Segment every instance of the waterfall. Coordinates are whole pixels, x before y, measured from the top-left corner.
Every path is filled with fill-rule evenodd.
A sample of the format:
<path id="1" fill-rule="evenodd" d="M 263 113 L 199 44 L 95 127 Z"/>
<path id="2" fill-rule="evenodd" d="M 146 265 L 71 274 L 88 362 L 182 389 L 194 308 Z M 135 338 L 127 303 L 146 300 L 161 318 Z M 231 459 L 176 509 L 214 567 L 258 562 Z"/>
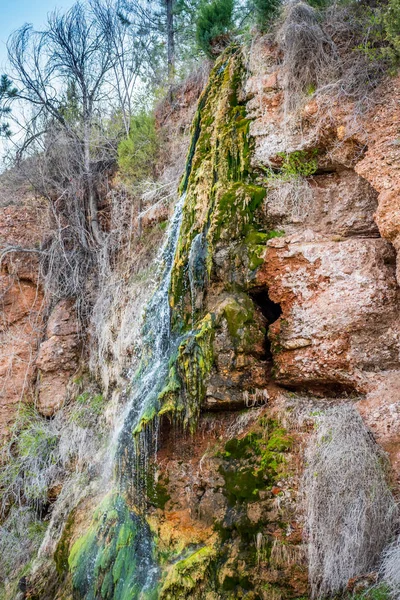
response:
<path id="1" fill-rule="evenodd" d="M 192 310 L 192 323 L 194 326 L 195 320 L 196 310 L 201 309 L 202 305 L 204 290 L 206 275 L 206 256 L 207 252 L 205 232 L 201 232 L 195 236 L 192 242 L 189 254 L 188 265 L 188 275 L 190 287 Z"/>
<path id="2" fill-rule="evenodd" d="M 117 435 L 116 464 L 117 477 L 123 490 L 130 492 L 139 507 L 145 500 L 146 492 L 145 488 L 150 459 L 154 456 L 157 449 L 158 427 L 158 420 L 156 416 L 159 406 L 158 398 L 168 374 L 170 357 L 177 346 L 177 340 L 171 335 L 171 311 L 169 299 L 169 292 L 176 248 L 178 242 L 185 197 L 185 192 L 177 202 L 164 245 L 161 251 L 159 260 L 158 277 L 160 282 L 145 310 L 142 332 L 143 352 L 139 373 L 132 378 L 130 397 Z M 139 431 L 142 421 L 148 421 L 148 426 Z"/>
<path id="3" fill-rule="evenodd" d="M 95 513 L 86 532 L 72 547 L 69 557 L 73 586 L 81 598 L 88 600 L 95 598 L 151 600 L 156 597 L 160 571 L 155 550 L 153 536 L 144 514 L 146 504 L 148 480 L 156 474 L 149 468 L 157 448 L 159 396 L 168 375 L 170 357 L 179 343 L 179 338 L 171 334 L 171 312 L 169 300 L 171 277 L 180 230 L 185 195 L 183 194 L 176 205 L 165 242 L 160 254 L 158 276 L 159 283 L 145 310 L 142 332 L 143 340 L 143 352 L 139 373 L 131 379 L 127 405 L 114 433 L 114 445 L 116 449 L 112 457 L 115 471 L 114 484 Z"/>

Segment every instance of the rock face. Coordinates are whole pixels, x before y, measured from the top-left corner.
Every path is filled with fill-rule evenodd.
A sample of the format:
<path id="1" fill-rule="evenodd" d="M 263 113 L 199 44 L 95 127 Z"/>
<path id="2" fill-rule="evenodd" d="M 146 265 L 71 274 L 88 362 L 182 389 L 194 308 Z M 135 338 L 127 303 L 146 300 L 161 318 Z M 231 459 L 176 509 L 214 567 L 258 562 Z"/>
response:
<path id="1" fill-rule="evenodd" d="M 32 200 L 20 206 L 7 206 L 0 209 L 0 236 L 3 250 L 0 277 L 2 319 L 1 323 L 0 368 L 1 391 L 0 396 L 0 435 L 5 433 L 13 420 L 18 404 L 32 398 L 32 385 L 35 372 L 35 362 L 38 346 L 44 330 L 45 299 L 38 283 L 38 256 L 36 252 L 45 233 L 45 209 Z M 18 252 L 18 248 L 25 248 L 28 252 Z"/>
<path id="2" fill-rule="evenodd" d="M 399 197 L 400 175 L 400 141 L 398 127 L 398 109 L 400 98 L 400 79 L 398 77 L 388 82 L 382 92 L 379 105 L 368 117 L 365 126 L 368 148 L 363 159 L 356 166 L 356 171 L 374 186 L 378 193 L 378 206 L 375 217 L 381 236 L 392 243 L 398 253 L 400 249 L 400 202 Z M 398 260 L 397 273 L 398 281 L 400 281 L 400 269 Z"/>
<path id="3" fill-rule="evenodd" d="M 14 419 L 19 403 L 34 402 L 41 413 L 50 417 L 65 399 L 68 380 L 77 368 L 79 352 L 78 326 L 72 301 L 60 301 L 49 313 L 49 300 L 45 298 L 39 279 L 39 255 L 41 242 L 48 234 L 47 208 L 40 200 L 26 198 L 15 206 L 7 206 L 0 209 L 0 234 L 3 250 L 0 280 L 2 313 L 0 365 L 1 390 L 0 403 L 0 434 L 5 434 Z"/>
<path id="4" fill-rule="evenodd" d="M 46 416 L 52 416 L 63 403 L 66 397 L 67 387 L 70 378 L 76 370 L 78 365 L 80 340 L 78 333 L 78 325 L 74 302 L 70 300 L 61 300 L 51 312 L 46 326 L 45 339 L 40 345 L 38 355 L 35 364 L 39 371 L 37 390 L 37 407 L 40 413 Z"/>
<path id="5" fill-rule="evenodd" d="M 331 595 L 375 579 L 380 553 L 395 531 L 396 510 L 392 490 L 398 493 L 400 458 L 400 293 L 395 267 L 400 244 L 397 199 L 399 191 L 395 112 L 399 99 L 398 80 L 385 84 L 384 103 L 368 121 L 366 137 L 346 134 L 346 105 L 323 127 L 312 102 L 293 117 L 283 114 L 283 81 L 277 49 L 264 38 L 255 40 L 249 55 L 232 45 L 216 63 L 194 114 L 191 145 L 180 192 L 185 194 L 182 222 L 170 274 L 171 346 L 166 379 L 150 406 L 124 438 L 121 463 L 126 467 L 119 481 L 93 478 L 86 499 L 69 508 L 63 529 L 58 522 L 54 561 L 38 568 L 29 582 L 30 598 L 122 600 L 122 581 L 142 581 L 144 567 L 157 573 L 157 585 L 152 590 L 160 600 L 234 600 L 283 600 L 315 597 L 320 589 Z M 39 371 L 38 406 L 43 415 L 52 416 L 65 398 L 67 382 L 77 367 L 80 348 L 73 303 L 61 300 L 51 312 L 35 364 Z M 10 323 L 27 313 L 9 302 Z M 327 552 L 317 538 L 325 533 L 333 543 Z M 341 564 L 341 545 L 346 544 L 346 565 Z M 132 482 L 140 481 L 139 489 L 132 491 Z M 157 323 L 149 333 L 157 336 Z M 374 505 L 378 485 L 380 501 Z"/>

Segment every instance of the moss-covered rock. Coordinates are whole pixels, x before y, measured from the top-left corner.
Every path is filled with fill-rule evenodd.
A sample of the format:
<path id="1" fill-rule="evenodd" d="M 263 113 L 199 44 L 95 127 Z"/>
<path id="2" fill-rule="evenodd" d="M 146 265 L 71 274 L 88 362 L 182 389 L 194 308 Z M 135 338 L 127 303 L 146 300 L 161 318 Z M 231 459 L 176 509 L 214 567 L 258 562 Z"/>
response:
<path id="1" fill-rule="evenodd" d="M 206 384 L 213 362 L 213 343 L 215 315 L 207 314 L 195 330 L 186 336 L 180 344 L 176 355 L 172 360 L 167 382 L 159 397 L 161 403 L 160 416 L 167 414 L 181 422 L 186 426 L 194 425 L 197 421 L 201 405 L 201 401 L 205 394 Z"/>
<path id="2" fill-rule="evenodd" d="M 219 453 L 221 460 L 219 470 L 224 480 L 223 492 L 228 502 L 228 508 L 223 519 L 216 521 L 215 526 L 220 536 L 218 571 L 218 583 L 225 599 L 230 591 L 235 598 L 264 598 L 262 591 L 265 586 L 270 586 L 271 597 L 291 598 L 296 596 L 295 590 L 290 588 L 288 574 L 282 567 L 279 573 L 275 570 L 273 551 L 278 539 L 284 539 L 284 532 L 287 525 L 285 516 L 276 510 L 276 499 L 281 493 L 282 482 L 290 476 L 290 459 L 293 440 L 285 429 L 275 420 L 263 417 L 245 436 L 230 439 Z M 286 544 L 290 547 L 291 543 L 287 540 Z M 270 577 L 275 572 L 274 579 Z"/>
<path id="3" fill-rule="evenodd" d="M 219 597 L 214 594 L 212 589 L 213 585 L 210 575 L 210 568 L 217 555 L 216 549 L 212 546 L 205 546 L 181 560 L 170 566 L 160 592 L 159 600 L 203 600 L 207 598 L 211 600 Z"/>
<path id="4" fill-rule="evenodd" d="M 95 513 L 86 533 L 75 542 L 69 554 L 68 562 L 72 577 L 72 581 L 77 597 L 87 600 L 131 600 L 138 597 L 140 590 L 142 598 L 154 598 L 156 585 L 151 577 L 151 570 L 154 569 L 154 580 L 156 573 L 150 530 L 143 519 L 130 511 L 123 497 L 118 494 L 110 494 L 104 500 Z M 147 592 L 142 591 L 147 588 Z"/>
<path id="5" fill-rule="evenodd" d="M 202 233 L 206 240 L 206 253 L 205 262 L 209 281 L 213 278 L 214 254 L 219 243 L 231 244 L 236 240 L 243 240 L 250 231 L 256 229 L 255 214 L 266 193 L 264 188 L 256 184 L 250 163 L 252 141 L 249 134 L 249 124 L 242 89 L 244 69 L 242 52 L 240 48 L 232 46 L 217 61 L 201 99 L 193 128 L 193 137 L 197 141 L 190 149 L 191 171 L 185 182 L 186 195 L 184 214 L 171 282 L 171 304 L 173 308 L 173 326 L 178 331 L 192 327 L 194 318 L 202 318 L 201 314 L 192 314 L 193 302 L 189 277 L 188 263 L 193 240 Z"/>

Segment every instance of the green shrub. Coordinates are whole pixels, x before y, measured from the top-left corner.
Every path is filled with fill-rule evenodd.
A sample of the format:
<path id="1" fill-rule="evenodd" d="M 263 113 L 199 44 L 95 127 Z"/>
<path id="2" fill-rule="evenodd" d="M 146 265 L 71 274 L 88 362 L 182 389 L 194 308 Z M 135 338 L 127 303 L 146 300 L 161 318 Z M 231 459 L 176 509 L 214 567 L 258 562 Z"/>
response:
<path id="1" fill-rule="evenodd" d="M 253 12 L 255 20 L 261 32 L 266 31 L 271 23 L 273 22 L 277 15 L 281 6 L 281 0 L 251 0 L 250 7 Z"/>
<path id="2" fill-rule="evenodd" d="M 200 5 L 196 25 L 196 39 L 199 47 L 205 54 L 211 58 L 215 58 L 223 49 L 228 43 L 233 26 L 233 10 L 234 4 L 233 0 L 213 0 L 210 2 L 204 2 Z"/>
<path id="3" fill-rule="evenodd" d="M 278 154 L 282 159 L 281 173 L 284 177 L 288 178 L 301 176 L 304 177 L 308 177 L 314 174 L 318 167 L 317 148 L 310 151 L 305 151 L 301 150 L 290 153 L 280 152 Z"/>
<path id="4" fill-rule="evenodd" d="M 387 41 L 390 45 L 391 52 L 390 52 L 392 60 L 397 64 L 399 63 L 400 59 L 400 0 L 389 0 L 388 4 L 384 12 L 383 21 Z"/>
<path id="5" fill-rule="evenodd" d="M 118 147 L 118 166 L 123 177 L 135 182 L 151 177 L 154 169 L 154 162 L 156 157 L 158 146 L 158 142 L 154 116 L 143 112 L 132 117 L 129 136 L 121 141 Z"/>

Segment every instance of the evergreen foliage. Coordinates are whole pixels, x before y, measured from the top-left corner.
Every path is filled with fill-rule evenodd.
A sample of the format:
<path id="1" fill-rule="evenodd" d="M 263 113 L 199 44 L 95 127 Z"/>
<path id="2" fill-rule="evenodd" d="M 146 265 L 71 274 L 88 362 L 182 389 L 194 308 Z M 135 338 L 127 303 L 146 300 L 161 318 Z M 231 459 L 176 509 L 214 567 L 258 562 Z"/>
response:
<path id="1" fill-rule="evenodd" d="M 278 14 L 281 6 L 281 0 L 252 0 L 250 7 L 253 12 L 255 19 L 257 25 L 261 32 L 266 31 L 274 21 Z"/>
<path id="2" fill-rule="evenodd" d="M 133 182 L 148 178 L 152 175 L 154 160 L 158 147 L 158 143 L 154 116 L 151 114 L 141 113 L 131 118 L 131 123 L 129 136 L 121 141 L 118 147 L 118 163 L 122 176 Z"/>
<path id="3" fill-rule="evenodd" d="M 0 79 L 0 120 L 5 116 L 9 114 L 11 110 L 6 101 L 15 97 L 17 93 L 16 89 L 12 87 L 12 83 L 8 76 L 3 74 Z M 7 122 L 0 122 L 0 136 L 6 136 L 8 137 L 11 133 L 9 125 Z"/>
<path id="4" fill-rule="evenodd" d="M 390 0 L 384 13 L 383 21 L 386 34 L 386 38 L 391 47 L 391 57 L 394 63 L 398 64 L 400 60 L 400 0 Z"/>
<path id="5" fill-rule="evenodd" d="M 228 43 L 233 26 L 233 12 L 234 4 L 233 0 L 213 0 L 210 2 L 205 2 L 199 6 L 196 27 L 196 37 L 199 48 L 210 58 L 215 58 L 225 46 Z"/>

